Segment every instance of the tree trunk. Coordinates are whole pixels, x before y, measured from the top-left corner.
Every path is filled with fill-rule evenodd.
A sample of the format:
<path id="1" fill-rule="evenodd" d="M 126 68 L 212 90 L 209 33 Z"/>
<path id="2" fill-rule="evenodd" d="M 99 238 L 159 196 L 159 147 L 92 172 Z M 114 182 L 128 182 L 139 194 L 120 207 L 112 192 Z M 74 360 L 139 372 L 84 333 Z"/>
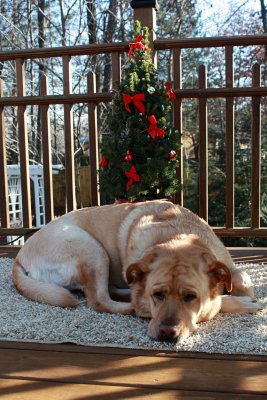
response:
<path id="1" fill-rule="evenodd" d="M 107 20 L 107 21 L 104 32 L 105 32 L 104 37 L 104 42 L 109 43 L 115 41 L 116 26 L 117 26 L 116 22 L 116 18 L 118 9 L 118 1 L 116 0 L 110 0 L 108 12 L 107 10 L 108 15 Z M 103 90 L 104 92 L 108 92 L 110 90 L 111 86 L 111 61 L 109 56 L 105 54 L 104 63 L 105 67 L 104 68 L 104 75 Z"/>
<path id="2" fill-rule="evenodd" d="M 61 43 L 62 41 L 62 46 L 66 46 L 66 19 L 64 9 L 64 2 L 63 0 L 59 0 L 60 9 L 61 19 L 62 34 L 62 38 Z"/>
<path id="3" fill-rule="evenodd" d="M 89 44 L 97 43 L 96 42 L 97 30 L 96 19 L 96 15 L 95 4 L 94 0 L 86 0 L 87 23 L 88 31 L 88 38 Z"/>
<path id="4" fill-rule="evenodd" d="M 265 2 L 264 0 L 260 0 L 261 8 L 261 14 L 263 26 L 263 31 L 266 35 L 267 31 L 267 7 L 265 6 Z M 267 45 L 265 45 L 265 57 L 267 57 Z"/>

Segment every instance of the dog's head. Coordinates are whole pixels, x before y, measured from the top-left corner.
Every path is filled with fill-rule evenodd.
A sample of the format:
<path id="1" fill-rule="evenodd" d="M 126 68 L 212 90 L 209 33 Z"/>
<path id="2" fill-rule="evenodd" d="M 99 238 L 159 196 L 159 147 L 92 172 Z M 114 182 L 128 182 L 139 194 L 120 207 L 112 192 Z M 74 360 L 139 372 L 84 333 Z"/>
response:
<path id="1" fill-rule="evenodd" d="M 231 274 L 227 266 L 217 260 L 211 251 L 196 237 L 190 235 L 184 239 L 174 240 L 149 248 L 139 261 L 128 266 L 125 275 L 127 281 L 132 290 L 132 303 L 137 315 L 151 318 L 148 328 L 148 334 L 155 339 L 164 340 L 177 340 L 181 341 L 189 336 L 196 328 L 196 323 L 213 318 L 220 311 L 220 296 L 223 292 L 223 286 L 231 292 Z"/>

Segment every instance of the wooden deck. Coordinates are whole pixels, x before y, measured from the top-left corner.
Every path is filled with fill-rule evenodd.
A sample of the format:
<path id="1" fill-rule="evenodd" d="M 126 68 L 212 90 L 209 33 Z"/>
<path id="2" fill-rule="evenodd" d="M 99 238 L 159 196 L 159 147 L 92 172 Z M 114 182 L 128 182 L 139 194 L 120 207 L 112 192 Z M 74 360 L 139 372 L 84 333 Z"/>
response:
<path id="1" fill-rule="evenodd" d="M 49 345 L 28 343 L 2 342 L 0 344 L 0 400 L 48 400 L 123 399 L 180 399 L 184 400 L 195 399 L 241 399 L 267 399 L 267 356 L 222 355 L 185 352 L 172 353 L 155 351 L 129 350 L 113 348 L 86 347 L 69 344 Z M 235 262 L 267 262 L 267 249 L 230 249 Z M 13 246 L 0 247 L 0 257 L 14 257 L 18 250 Z"/>

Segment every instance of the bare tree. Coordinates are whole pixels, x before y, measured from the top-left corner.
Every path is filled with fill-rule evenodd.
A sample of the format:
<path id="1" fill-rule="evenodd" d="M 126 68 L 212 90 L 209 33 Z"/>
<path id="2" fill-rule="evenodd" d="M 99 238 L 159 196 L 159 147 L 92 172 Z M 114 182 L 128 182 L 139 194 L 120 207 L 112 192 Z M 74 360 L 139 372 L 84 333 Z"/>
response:
<path id="1" fill-rule="evenodd" d="M 263 31 L 266 35 L 267 31 L 267 8 L 264 0 L 260 0 L 261 8 L 261 15 L 263 27 Z M 267 44 L 265 47 L 265 57 L 267 57 Z"/>
<path id="2" fill-rule="evenodd" d="M 89 44 L 91 44 L 96 43 L 97 33 L 97 27 L 96 14 L 95 1 L 93 0 L 85 0 L 86 6 L 87 25 L 88 29 L 88 38 Z"/>
<path id="3" fill-rule="evenodd" d="M 103 37 L 104 42 L 110 43 L 115 40 L 115 36 L 117 25 L 116 17 L 118 10 L 118 1 L 116 0 L 110 0 L 109 5 L 109 9 L 107 10 L 106 15 L 104 26 L 104 39 Z M 105 55 L 104 60 L 104 74 L 103 91 L 108 91 L 110 90 L 111 82 L 111 63 L 109 55 Z"/>

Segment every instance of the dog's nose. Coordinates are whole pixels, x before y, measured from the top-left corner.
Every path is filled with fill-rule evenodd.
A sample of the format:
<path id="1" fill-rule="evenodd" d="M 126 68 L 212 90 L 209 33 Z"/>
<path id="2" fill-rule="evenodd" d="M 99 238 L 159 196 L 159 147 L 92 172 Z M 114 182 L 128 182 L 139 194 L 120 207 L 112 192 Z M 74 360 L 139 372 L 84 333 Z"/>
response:
<path id="1" fill-rule="evenodd" d="M 160 340 L 171 341 L 177 338 L 178 337 L 179 331 L 176 326 L 170 325 L 166 325 L 162 324 L 159 328 L 159 336 Z"/>

